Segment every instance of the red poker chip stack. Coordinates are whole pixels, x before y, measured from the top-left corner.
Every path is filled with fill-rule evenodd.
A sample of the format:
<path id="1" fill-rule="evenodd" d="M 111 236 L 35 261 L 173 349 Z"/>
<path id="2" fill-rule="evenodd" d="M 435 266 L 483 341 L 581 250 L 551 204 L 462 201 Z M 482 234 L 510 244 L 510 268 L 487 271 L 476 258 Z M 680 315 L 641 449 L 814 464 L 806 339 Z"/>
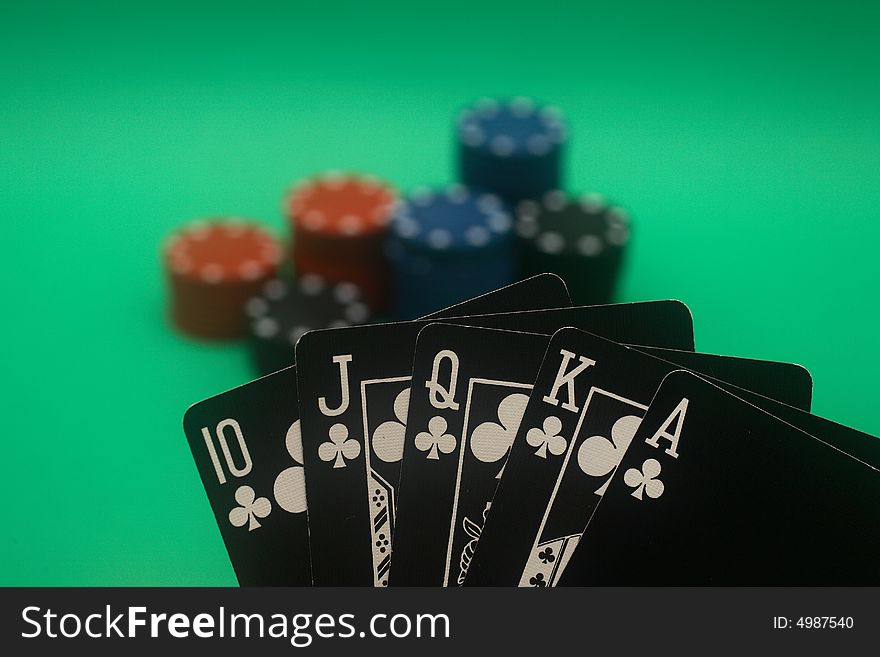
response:
<path id="1" fill-rule="evenodd" d="M 206 339 L 229 339 L 243 337 L 248 332 L 244 309 L 246 301 L 260 291 L 265 283 L 275 277 L 281 253 L 277 240 L 263 228 L 240 219 L 212 219 L 191 224 L 171 237 L 165 246 L 163 258 L 170 289 L 170 315 L 175 326 L 184 333 Z"/>
<path id="2" fill-rule="evenodd" d="M 298 185 L 287 197 L 285 210 L 293 232 L 292 258 L 297 275 L 315 274 L 331 282 L 351 282 L 357 286 L 374 313 L 387 311 L 391 303 L 389 267 L 384 251 L 386 233 L 395 201 L 395 193 L 391 187 L 372 178 L 354 175 L 327 174 Z"/>

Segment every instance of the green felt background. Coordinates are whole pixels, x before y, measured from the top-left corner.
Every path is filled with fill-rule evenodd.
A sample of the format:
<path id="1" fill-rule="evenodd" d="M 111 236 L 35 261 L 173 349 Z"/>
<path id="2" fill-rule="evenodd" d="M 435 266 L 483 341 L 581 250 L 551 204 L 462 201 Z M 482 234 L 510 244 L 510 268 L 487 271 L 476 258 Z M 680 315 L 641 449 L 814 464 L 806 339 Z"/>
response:
<path id="1" fill-rule="evenodd" d="M 880 211 L 880 22 L 876 3 L 859 2 L 491 2 L 209 2 L 180 8 L 169 2 L 79 4 L 4 3 L 0 17 L 0 273 L 4 306 L 0 345 L 2 436 L 0 584 L 232 584 L 234 579 L 181 430 L 181 417 L 189 403 L 243 382 L 251 375 L 244 347 L 199 345 L 174 335 L 163 320 L 164 289 L 157 254 L 162 238 L 183 220 L 218 213 L 251 215 L 281 229 L 280 194 L 290 181 L 323 168 L 364 169 L 406 187 L 451 179 L 450 120 L 458 106 L 479 95 L 529 94 L 562 106 L 573 125 L 569 188 L 601 191 L 632 210 L 637 233 L 620 296 L 626 300 L 677 297 L 691 305 L 700 350 L 801 362 L 815 375 L 815 411 L 880 434 L 876 400 Z"/>

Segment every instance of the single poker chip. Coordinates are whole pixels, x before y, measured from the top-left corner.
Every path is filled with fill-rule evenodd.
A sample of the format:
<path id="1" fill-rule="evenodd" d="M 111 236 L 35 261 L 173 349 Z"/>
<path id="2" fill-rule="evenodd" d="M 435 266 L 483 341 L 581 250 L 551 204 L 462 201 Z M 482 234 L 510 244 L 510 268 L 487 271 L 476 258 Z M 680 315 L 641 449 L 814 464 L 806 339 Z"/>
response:
<path id="1" fill-rule="evenodd" d="M 384 233 L 390 219 L 396 196 L 391 187 L 372 177 L 349 174 L 328 173 L 322 176 L 302 182 L 290 191 L 286 199 L 286 211 L 297 232 L 318 235 L 323 237 L 352 238 L 365 237 Z"/>
<path id="2" fill-rule="evenodd" d="M 252 222 L 237 218 L 223 218 L 193 222 L 168 238 L 163 250 L 163 263 L 169 283 L 171 320 L 178 329 L 191 336 L 209 339 L 230 339 L 246 335 L 246 324 L 243 311 L 244 303 L 260 289 L 265 282 L 275 277 L 281 254 L 280 244 L 271 233 Z"/>
<path id="3" fill-rule="evenodd" d="M 331 283 L 317 275 L 306 275 L 291 281 L 277 279 L 266 282 L 260 293 L 247 301 L 245 309 L 249 324 L 251 350 L 255 366 L 260 373 L 267 374 L 294 364 L 294 348 L 298 339 L 308 331 L 322 328 L 351 326 L 366 323 L 371 319 L 371 313 L 357 286 L 349 282 Z"/>
<path id="4" fill-rule="evenodd" d="M 460 113 L 456 123 L 456 136 L 460 179 L 467 185 L 488 190 L 511 202 L 540 197 L 545 192 L 562 187 L 562 150 L 568 138 L 568 129 L 562 113 L 555 107 L 537 104 L 529 98 L 518 97 L 507 100 L 482 99 Z"/>
<path id="5" fill-rule="evenodd" d="M 496 248 L 508 245 L 512 238 L 513 221 L 511 215 L 497 196 L 472 190 L 462 185 L 453 185 L 443 190 L 416 189 L 396 207 L 391 226 L 392 237 L 407 250 L 430 252 L 435 257 L 464 255 L 468 257 Z"/>
<path id="6" fill-rule="evenodd" d="M 631 223 L 627 212 L 620 207 L 609 205 L 603 197 L 597 194 L 587 194 L 577 198 L 571 198 L 561 191 L 556 190 L 546 193 L 538 202 L 530 200 L 519 203 L 516 212 L 516 228 L 523 274 L 550 272 L 560 275 L 567 283 L 574 302 L 580 305 L 610 303 L 614 298 L 614 292 L 631 236 Z"/>

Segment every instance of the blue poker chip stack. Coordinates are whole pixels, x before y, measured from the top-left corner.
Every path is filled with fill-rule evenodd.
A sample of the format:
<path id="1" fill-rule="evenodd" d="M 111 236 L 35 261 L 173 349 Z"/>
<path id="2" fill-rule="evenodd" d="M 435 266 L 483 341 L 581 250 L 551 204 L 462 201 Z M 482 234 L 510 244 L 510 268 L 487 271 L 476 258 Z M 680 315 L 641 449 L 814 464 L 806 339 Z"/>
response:
<path id="1" fill-rule="evenodd" d="M 387 252 L 394 273 L 395 289 L 395 316 L 400 319 L 413 319 L 513 282 L 516 271 L 511 215 L 497 196 L 476 191 L 460 185 L 454 185 L 444 190 L 416 190 L 397 205 L 392 220 Z"/>
<path id="2" fill-rule="evenodd" d="M 508 101 L 484 99 L 460 113 L 456 127 L 458 154 L 459 178 L 465 185 L 490 191 L 510 203 L 539 198 L 550 190 L 562 188 L 562 153 L 568 131 L 560 111 L 554 107 L 537 105 L 529 98 L 515 98 Z"/>

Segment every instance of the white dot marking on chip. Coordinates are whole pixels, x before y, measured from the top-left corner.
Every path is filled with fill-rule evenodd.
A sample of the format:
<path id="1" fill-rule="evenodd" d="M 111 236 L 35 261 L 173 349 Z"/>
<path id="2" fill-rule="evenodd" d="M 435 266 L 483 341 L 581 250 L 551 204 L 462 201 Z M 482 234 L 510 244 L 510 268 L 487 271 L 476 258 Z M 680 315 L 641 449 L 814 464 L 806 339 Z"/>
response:
<path id="1" fill-rule="evenodd" d="M 386 225 L 391 221 L 391 217 L 394 205 L 390 203 L 388 204 L 379 205 L 370 209 L 370 219 L 377 224 L 382 225 Z"/>
<path id="2" fill-rule="evenodd" d="M 264 293 L 269 299 L 276 300 L 282 299 L 287 294 L 287 286 L 283 281 L 276 279 L 267 282 L 264 288 Z"/>
<path id="3" fill-rule="evenodd" d="M 477 201 L 477 205 L 480 210 L 486 214 L 497 211 L 501 209 L 501 201 L 495 194 L 481 194 Z"/>
<path id="4" fill-rule="evenodd" d="M 195 220 L 188 224 L 185 229 L 189 236 L 196 240 L 200 241 L 206 239 L 211 226 L 209 223 L 203 220 Z"/>
<path id="5" fill-rule="evenodd" d="M 568 136 L 568 130 L 566 126 L 562 124 L 556 125 L 550 125 L 549 128 L 551 138 L 557 143 L 561 143 L 565 141 Z"/>
<path id="6" fill-rule="evenodd" d="M 564 121 L 564 114 L 557 106 L 546 106 L 539 111 L 539 115 L 545 123 L 560 123 Z"/>
<path id="7" fill-rule="evenodd" d="M 608 216 L 611 221 L 620 223 L 628 226 L 630 222 L 629 214 L 623 208 L 615 206 L 609 209 Z"/>
<path id="8" fill-rule="evenodd" d="M 491 230 L 497 233 L 502 234 L 507 232 L 511 229 L 512 223 L 511 218 L 505 213 L 497 212 L 489 215 L 487 222 Z"/>
<path id="9" fill-rule="evenodd" d="M 323 182 L 324 186 L 331 190 L 338 190 L 346 183 L 346 179 L 343 173 L 339 171 L 332 170 L 327 172 L 322 178 L 321 182 Z"/>
<path id="10" fill-rule="evenodd" d="M 628 227 L 622 224 L 616 224 L 609 227 L 606 233 L 606 238 L 611 245 L 618 246 L 622 246 L 629 240 L 629 231 Z"/>
<path id="11" fill-rule="evenodd" d="M 212 263 L 203 266 L 201 270 L 201 277 L 205 282 L 213 284 L 218 283 L 223 280 L 223 268 L 217 264 Z"/>
<path id="12" fill-rule="evenodd" d="M 549 139 L 543 135 L 535 134 L 528 137 L 526 144 L 526 147 L 529 152 L 535 155 L 539 156 L 547 154 L 551 148 L 551 143 Z"/>
<path id="13" fill-rule="evenodd" d="M 351 236 L 359 234 L 363 228 L 363 221 L 358 215 L 346 215 L 340 218 L 339 223 L 340 230 L 343 234 Z"/>
<path id="14" fill-rule="evenodd" d="M 262 273 L 263 269 L 261 264 L 255 260 L 246 260 L 239 265 L 239 272 L 244 280 L 251 281 L 256 280 Z"/>
<path id="15" fill-rule="evenodd" d="M 526 97 L 515 97 L 510 102 L 509 107 L 511 112 L 515 117 L 523 119 L 532 115 L 535 110 L 535 105 L 533 99 Z"/>
<path id="16" fill-rule="evenodd" d="M 565 208 L 567 201 L 565 193 L 559 190 L 553 190 L 544 195 L 544 204 L 550 211 L 560 211 Z"/>
<path id="17" fill-rule="evenodd" d="M 518 235 L 524 238 L 533 238 L 538 234 L 539 228 L 536 222 L 525 220 L 520 220 L 517 224 L 516 228 Z"/>
<path id="18" fill-rule="evenodd" d="M 489 118 L 494 117 L 498 112 L 499 108 L 499 104 L 497 100 L 487 97 L 483 97 L 478 100 L 475 105 L 477 113 L 482 117 Z"/>
<path id="19" fill-rule="evenodd" d="M 263 317 L 255 321 L 253 328 L 254 332 L 258 337 L 265 338 L 271 338 L 278 334 L 280 328 L 278 322 L 274 318 L 268 317 Z"/>
<path id="20" fill-rule="evenodd" d="M 281 258 L 281 252 L 279 247 L 274 243 L 265 246 L 261 251 L 261 255 L 265 261 L 273 265 L 278 263 Z"/>
<path id="21" fill-rule="evenodd" d="M 171 263 L 171 267 L 174 273 L 181 274 L 185 274 L 191 272 L 193 268 L 193 264 L 191 260 L 183 256 L 173 256 Z"/>
<path id="22" fill-rule="evenodd" d="M 305 227 L 310 230 L 318 230 L 326 223 L 326 219 L 323 213 L 317 210 L 309 210 L 304 216 L 302 221 L 304 226 Z"/>
<path id="23" fill-rule="evenodd" d="M 467 188 L 460 184 L 453 184 L 448 187 L 446 191 L 446 196 L 449 201 L 455 204 L 462 204 L 468 199 L 468 193 Z"/>
<path id="24" fill-rule="evenodd" d="M 491 140 L 490 148 L 493 154 L 499 157 L 506 157 L 511 155 L 515 149 L 515 142 L 509 135 L 498 135 Z"/>
<path id="25" fill-rule="evenodd" d="M 540 235 L 537 239 L 539 249 L 549 254 L 558 254 L 565 248 L 565 239 L 558 233 L 549 231 Z"/>
<path id="26" fill-rule="evenodd" d="M 430 247 L 437 249 L 447 249 L 452 243 L 452 237 L 448 230 L 442 229 L 432 229 L 427 236 L 427 241 Z"/>
<path id="27" fill-rule="evenodd" d="M 399 215 L 394 223 L 395 232 L 402 237 L 407 239 L 415 237 L 420 231 L 420 227 L 418 223 L 410 217 L 406 215 Z"/>
<path id="28" fill-rule="evenodd" d="M 304 200 L 298 195 L 291 195 L 287 198 L 287 206 L 289 209 L 290 214 L 294 216 L 302 214 L 305 206 Z M 281 207 L 284 209 L 284 206 Z"/>
<path id="29" fill-rule="evenodd" d="M 469 124 L 460 128 L 460 139 L 468 146 L 475 147 L 479 147 L 485 142 L 486 136 L 482 129 L 475 125 Z"/>
<path id="30" fill-rule="evenodd" d="M 225 223 L 224 228 L 226 234 L 230 237 L 236 239 L 243 237 L 247 233 L 248 225 L 242 218 L 228 218 Z"/>
<path id="31" fill-rule="evenodd" d="M 477 247 L 485 246 L 490 241 L 491 236 L 488 230 L 481 226 L 472 226 L 465 230 L 465 240 L 469 245 Z"/>
<path id="32" fill-rule="evenodd" d="M 349 305 L 344 311 L 345 316 L 353 323 L 361 323 L 365 321 L 369 315 L 369 308 L 363 303 L 357 302 Z"/>
<path id="33" fill-rule="evenodd" d="M 594 257 L 599 255 L 603 249 L 602 241 L 595 235 L 585 235 L 577 240 L 577 250 L 583 255 L 589 257 Z"/>
<path id="34" fill-rule="evenodd" d="M 367 174 L 360 176 L 356 181 L 358 187 L 363 194 L 370 196 L 375 195 L 381 191 L 380 188 L 381 185 L 379 179 L 374 176 Z"/>
<path id="35" fill-rule="evenodd" d="M 334 287 L 333 294 L 337 301 L 344 304 L 351 303 L 359 297 L 359 290 L 355 284 L 348 282 L 341 282 Z"/>
<path id="36" fill-rule="evenodd" d="M 539 213 L 540 208 L 536 202 L 532 200 L 525 200 L 518 204 L 516 209 L 518 217 L 522 219 L 526 218 L 535 219 Z"/>
<path id="37" fill-rule="evenodd" d="M 580 197 L 579 204 L 584 210 L 590 213 L 597 213 L 605 207 L 606 203 L 605 199 L 601 194 L 595 193 L 588 193 Z"/>
<path id="38" fill-rule="evenodd" d="M 325 284 L 323 279 L 319 276 L 312 274 L 307 274 L 299 279 L 299 286 L 303 293 L 314 296 L 321 292 L 323 289 Z"/>
<path id="39" fill-rule="evenodd" d="M 259 297 L 255 297 L 248 300 L 245 307 L 246 314 L 253 318 L 257 318 L 266 314 L 269 309 L 269 303 L 264 299 Z"/>

